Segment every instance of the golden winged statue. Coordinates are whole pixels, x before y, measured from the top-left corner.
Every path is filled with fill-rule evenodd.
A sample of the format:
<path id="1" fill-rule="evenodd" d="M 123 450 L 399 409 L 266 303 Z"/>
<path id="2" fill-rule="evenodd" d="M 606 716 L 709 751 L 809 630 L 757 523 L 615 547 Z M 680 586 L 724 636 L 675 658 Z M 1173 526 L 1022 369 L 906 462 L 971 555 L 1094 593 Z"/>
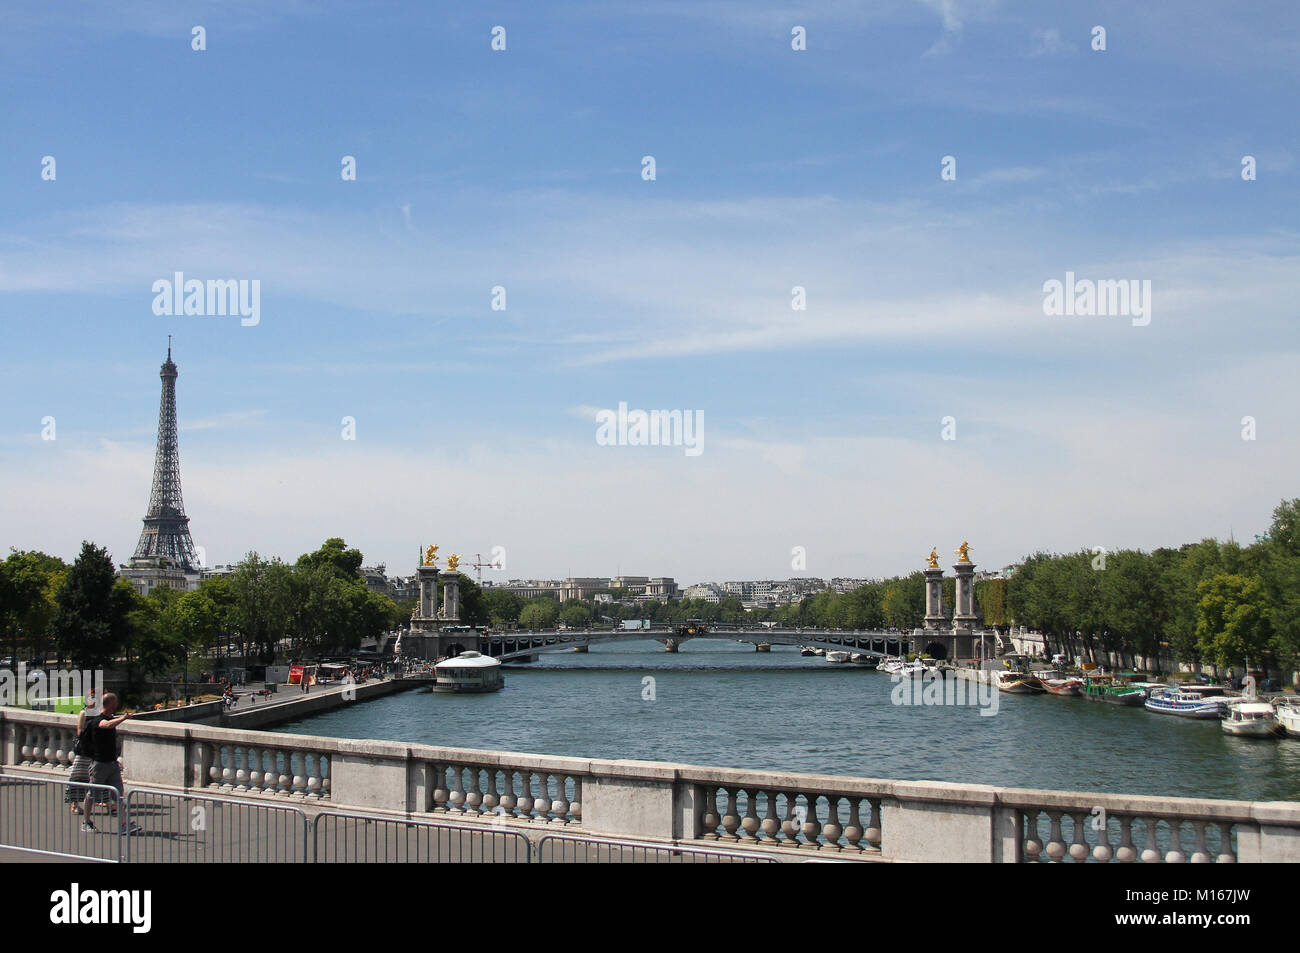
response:
<path id="1" fill-rule="evenodd" d="M 937 549 L 933 546 L 931 553 L 927 559 L 927 564 L 928 568 L 939 568 Z"/>
<path id="2" fill-rule="evenodd" d="M 458 569 L 459 560 L 461 558 L 459 554 L 453 554 L 455 553 L 449 555 L 447 562 L 447 570 L 451 572 L 456 572 Z"/>
<path id="3" fill-rule="evenodd" d="M 970 562 L 969 555 L 969 550 L 970 548 L 968 542 L 964 541 L 955 552 L 959 557 L 959 562 L 966 563 Z"/>
<path id="4" fill-rule="evenodd" d="M 424 555 L 424 565 L 429 566 L 436 566 L 438 546 L 436 545 L 431 545 L 426 548 Z"/>

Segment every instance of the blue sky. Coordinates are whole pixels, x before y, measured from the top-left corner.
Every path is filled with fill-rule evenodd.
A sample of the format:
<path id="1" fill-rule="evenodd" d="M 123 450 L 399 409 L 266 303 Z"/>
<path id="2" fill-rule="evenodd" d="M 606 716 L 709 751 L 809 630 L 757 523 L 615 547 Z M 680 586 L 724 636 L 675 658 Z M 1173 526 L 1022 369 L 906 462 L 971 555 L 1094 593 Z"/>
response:
<path id="1" fill-rule="evenodd" d="M 901 573 L 969 538 L 977 562 L 999 566 L 1037 548 L 1153 546 L 1262 530 L 1277 500 L 1297 495 L 1297 118 L 1300 17 L 1292 3 L 1146 5 L 927 0 L 807 4 L 703 1 L 516 4 L 238 3 L 7 4 L 0 40 L 0 323 L 0 543 L 73 555 L 84 537 L 129 557 L 148 496 L 161 357 L 174 334 L 185 495 L 195 540 L 214 564 L 254 550 L 291 558 L 335 534 L 404 572 L 428 541 L 463 554 L 505 546 L 508 570 L 488 578 L 626 572 L 696 579 L 791 576 L 791 548 L 804 546 L 811 575 Z M 1085 277 L 1152 281 L 1153 319 L 1044 316 L 1042 284 L 1069 271 Z M 180 270 L 190 277 L 260 280 L 262 320 L 153 314 L 151 283 Z M 594 413 L 618 405 L 703 411 L 705 449 L 597 446 Z M 340 179 L 342 156 L 356 156 L 357 181 Z M 807 288 L 808 310 L 791 310 L 792 286 Z M 956 156 L 957 179 L 940 181 L 943 155 Z M 1258 180 L 1241 180 L 1242 156 L 1256 157 Z M 790 49 L 793 26 L 807 28 L 807 51 Z M 641 179 L 641 156 L 656 157 L 657 180 Z M 506 27 L 507 50 L 490 49 L 493 26 Z M 507 310 L 490 310 L 495 285 L 507 288 Z M 1106 27 L 1107 50 L 1090 49 L 1094 25 Z M 192 26 L 205 27 L 207 50 L 191 50 Z M 1257 440 L 1240 439 L 1245 415 L 1257 418 Z M 941 440 L 942 417 L 956 418 L 957 440 Z M 357 440 L 341 440 L 342 417 L 355 417 Z M 41 180 L 44 155 L 56 157 L 57 179 Z M 43 417 L 56 418 L 57 440 L 41 440 Z"/>

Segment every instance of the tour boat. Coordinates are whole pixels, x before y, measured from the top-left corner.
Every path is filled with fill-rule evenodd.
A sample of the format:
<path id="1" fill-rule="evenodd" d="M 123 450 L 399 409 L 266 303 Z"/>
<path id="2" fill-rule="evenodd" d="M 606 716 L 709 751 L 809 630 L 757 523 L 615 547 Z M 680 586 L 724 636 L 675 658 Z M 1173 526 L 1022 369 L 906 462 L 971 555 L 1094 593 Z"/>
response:
<path id="1" fill-rule="evenodd" d="M 443 693 L 460 692 L 468 693 L 497 691 L 503 687 L 504 681 L 501 662 L 497 659 L 482 655 L 476 651 L 466 651 L 455 657 L 434 664 L 435 681 L 431 691 Z"/>
<path id="2" fill-rule="evenodd" d="M 851 653 L 844 651 L 837 651 L 827 651 L 825 655 L 826 660 L 831 663 L 838 664 L 848 663 L 850 661 Z"/>
<path id="3" fill-rule="evenodd" d="M 1272 704 L 1263 702 L 1244 702 L 1229 706 L 1227 714 L 1222 723 L 1222 728 L 1227 733 L 1240 736 L 1255 737 L 1271 737 L 1277 734 L 1279 728 L 1278 721 Z"/>
<path id="4" fill-rule="evenodd" d="M 1300 737 L 1300 699 L 1295 696 L 1280 696 L 1272 699 L 1280 734 L 1291 737 Z"/>
<path id="5" fill-rule="evenodd" d="M 1001 692 L 1016 694 L 1042 694 L 1045 689 L 1039 679 L 1029 673 L 1010 671 L 998 672 L 998 688 Z"/>
<path id="6" fill-rule="evenodd" d="M 929 669 L 921 659 L 917 659 L 910 662 L 901 662 L 898 667 L 890 672 L 891 675 L 897 675 L 904 678 L 912 678 L 924 676 Z"/>
<path id="7" fill-rule="evenodd" d="M 886 656 L 881 658 L 876 667 L 878 671 L 888 674 L 892 674 L 899 670 L 905 662 L 904 658 L 897 656 Z"/>
<path id="8" fill-rule="evenodd" d="M 1084 681 L 1077 677 L 1064 676 L 1059 673 L 1052 673 L 1045 675 L 1040 672 L 1039 681 L 1047 692 L 1059 696 L 1078 696 Z"/>
<path id="9" fill-rule="evenodd" d="M 1204 697 L 1198 693 L 1175 690 L 1168 690 L 1154 693 L 1145 701 L 1146 709 L 1153 712 L 1193 718 L 1216 719 L 1221 717 L 1228 699 L 1222 696 Z"/>
<path id="10" fill-rule="evenodd" d="M 1126 682 L 1109 675 L 1087 675 L 1080 689 L 1081 696 L 1089 700 L 1127 706 L 1141 706 L 1147 697 L 1142 689 L 1132 687 Z"/>

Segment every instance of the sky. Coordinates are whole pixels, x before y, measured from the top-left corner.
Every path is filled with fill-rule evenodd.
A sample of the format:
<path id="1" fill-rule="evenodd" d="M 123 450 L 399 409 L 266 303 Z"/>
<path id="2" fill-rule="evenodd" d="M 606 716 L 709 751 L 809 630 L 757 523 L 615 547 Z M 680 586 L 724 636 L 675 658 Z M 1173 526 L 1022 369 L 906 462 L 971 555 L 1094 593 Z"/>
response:
<path id="1" fill-rule="evenodd" d="M 83 539 L 107 546 L 119 564 L 132 554 L 149 497 L 162 361 L 173 335 L 184 498 L 194 540 L 211 566 L 255 552 L 291 560 L 337 535 L 394 574 L 412 572 L 422 546 L 505 562 L 484 580 L 624 573 L 697 580 L 891 575 L 919 569 L 933 545 L 944 558 L 966 539 L 975 563 L 994 569 L 1038 550 L 1144 548 L 1264 532 L 1277 502 L 1300 495 L 1298 87 L 1300 12 L 1292 2 L 1144 4 L 968 0 L 393 3 L 137 2 L 107 5 L 7 0 L 0 50 L 0 545 L 75 557 Z M 230 315 L 156 314 L 154 283 L 173 277 L 259 282 L 257 324 Z M 1150 317 L 1045 314 L 1045 282 L 1085 279 L 1150 282 Z M 700 451 L 598 441 L 598 413 L 624 405 L 702 419 Z"/>

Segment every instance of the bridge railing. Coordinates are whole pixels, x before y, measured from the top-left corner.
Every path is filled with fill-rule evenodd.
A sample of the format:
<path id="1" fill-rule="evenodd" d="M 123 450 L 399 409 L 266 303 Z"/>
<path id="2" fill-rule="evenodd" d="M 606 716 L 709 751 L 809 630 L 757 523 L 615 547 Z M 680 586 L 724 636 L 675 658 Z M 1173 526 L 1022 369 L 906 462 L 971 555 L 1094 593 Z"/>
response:
<path id="1" fill-rule="evenodd" d="M 120 730 L 128 784 L 164 788 L 186 796 L 215 796 L 317 811 L 322 808 L 378 813 L 484 829 L 642 840 L 812 859 L 1015 862 L 1053 860 L 1300 862 L 1300 803 L 1130 796 L 744 770 L 644 761 L 587 759 L 285 734 L 162 722 L 127 723 Z M 66 778 L 72 715 L 0 709 L 0 763 L 41 777 Z"/>

